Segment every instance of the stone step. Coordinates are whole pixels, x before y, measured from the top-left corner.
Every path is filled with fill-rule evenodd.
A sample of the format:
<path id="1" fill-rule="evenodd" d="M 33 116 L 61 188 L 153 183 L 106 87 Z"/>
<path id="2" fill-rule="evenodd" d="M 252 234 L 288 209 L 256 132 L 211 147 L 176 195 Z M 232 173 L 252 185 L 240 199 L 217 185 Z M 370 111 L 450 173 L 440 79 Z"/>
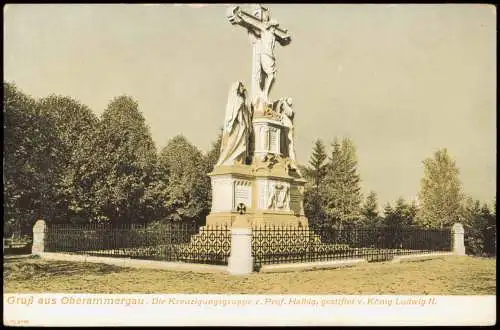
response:
<path id="1" fill-rule="evenodd" d="M 206 229 L 205 225 L 204 227 L 201 227 L 199 233 L 192 236 L 189 243 L 186 243 L 178 245 L 179 252 L 187 252 L 200 251 L 201 254 L 220 254 L 224 244 L 230 244 L 231 236 L 230 232 L 226 233 L 222 231 L 216 232 L 212 232 Z"/>
<path id="2" fill-rule="evenodd" d="M 350 247 L 339 244 L 326 244 L 322 243 L 321 238 L 318 234 L 311 232 L 299 230 L 295 232 L 279 231 L 262 231 L 255 233 L 253 239 L 255 243 L 259 245 L 264 252 L 269 253 L 292 253 L 302 253 L 306 251 L 313 252 L 342 252 Z M 181 252 L 192 252 L 198 250 L 203 254 L 220 254 L 222 244 L 230 244 L 231 238 L 231 232 L 211 232 L 206 226 L 200 227 L 199 232 L 191 237 L 190 242 L 177 245 L 177 249 Z"/>

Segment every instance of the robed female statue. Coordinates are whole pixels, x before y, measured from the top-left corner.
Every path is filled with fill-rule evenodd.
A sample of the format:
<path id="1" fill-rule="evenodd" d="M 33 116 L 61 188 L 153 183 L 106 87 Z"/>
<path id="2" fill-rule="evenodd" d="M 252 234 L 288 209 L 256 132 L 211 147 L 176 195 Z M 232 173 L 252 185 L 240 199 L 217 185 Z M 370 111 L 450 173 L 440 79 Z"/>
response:
<path id="1" fill-rule="evenodd" d="M 220 155 L 216 165 L 233 165 L 238 163 L 245 164 L 249 153 L 249 143 L 252 126 L 252 120 L 251 107 L 247 99 L 246 89 L 240 80 L 232 85 L 229 94 L 226 109 Z"/>

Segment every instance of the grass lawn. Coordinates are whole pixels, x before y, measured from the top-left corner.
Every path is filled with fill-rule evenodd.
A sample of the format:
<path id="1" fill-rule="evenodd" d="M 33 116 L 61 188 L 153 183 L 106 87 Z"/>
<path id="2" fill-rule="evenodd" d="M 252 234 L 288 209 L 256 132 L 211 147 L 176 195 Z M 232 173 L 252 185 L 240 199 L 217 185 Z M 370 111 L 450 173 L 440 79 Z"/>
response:
<path id="1" fill-rule="evenodd" d="M 367 264 L 350 268 L 289 273 L 256 273 L 246 276 L 239 277 L 223 274 L 207 274 L 147 269 L 124 268 L 103 264 L 50 261 L 27 257 L 4 257 L 4 293 L 40 293 L 44 292 L 63 293 L 172 293 L 227 294 L 359 294 L 367 295 L 372 294 L 489 295 L 496 295 L 496 259 L 448 256 L 439 259 L 417 262 L 394 264 L 384 262 Z"/>

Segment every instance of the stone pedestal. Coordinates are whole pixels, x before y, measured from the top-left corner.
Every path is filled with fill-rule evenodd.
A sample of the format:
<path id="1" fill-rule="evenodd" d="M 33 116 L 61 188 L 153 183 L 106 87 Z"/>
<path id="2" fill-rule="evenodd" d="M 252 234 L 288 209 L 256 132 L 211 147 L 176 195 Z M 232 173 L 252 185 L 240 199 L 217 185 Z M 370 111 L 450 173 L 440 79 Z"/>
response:
<path id="1" fill-rule="evenodd" d="M 257 161 L 254 165 L 217 166 L 210 175 L 212 182 L 212 209 L 206 220 L 206 225 L 216 225 L 225 224 L 231 226 L 239 214 L 236 208 L 241 203 L 245 204 L 250 225 L 276 225 L 307 226 L 308 222 L 304 214 L 303 203 L 303 196 L 305 180 L 301 178 L 288 175 L 283 169 L 278 166 L 271 168 L 260 166 Z"/>
<path id="2" fill-rule="evenodd" d="M 240 203 L 245 204 L 250 225 L 267 225 L 308 226 L 308 221 L 304 214 L 303 203 L 303 197 L 305 181 L 293 167 L 291 161 L 282 151 L 284 149 L 283 136 L 285 128 L 277 119 L 271 116 L 260 116 L 253 119 L 255 141 L 252 163 L 248 165 L 226 165 L 216 166 L 210 175 L 212 184 L 212 209 L 206 220 L 207 225 L 225 224 L 231 226 L 236 220 L 238 213 L 236 209 Z"/>

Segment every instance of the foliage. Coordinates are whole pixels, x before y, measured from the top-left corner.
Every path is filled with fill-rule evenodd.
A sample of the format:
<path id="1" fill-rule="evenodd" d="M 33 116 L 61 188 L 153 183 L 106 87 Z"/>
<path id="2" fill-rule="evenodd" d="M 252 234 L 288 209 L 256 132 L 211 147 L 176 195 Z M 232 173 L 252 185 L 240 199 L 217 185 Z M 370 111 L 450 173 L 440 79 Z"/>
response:
<path id="1" fill-rule="evenodd" d="M 433 158 L 428 158 L 423 161 L 424 167 L 424 176 L 421 180 L 421 186 L 419 196 L 421 206 L 418 218 L 419 223 L 426 227 L 439 227 L 450 226 L 457 221 L 460 212 L 461 204 L 463 199 L 459 177 L 459 170 L 455 162 L 449 155 L 446 149 L 440 149 L 435 153 Z"/>
<path id="2" fill-rule="evenodd" d="M 325 199 L 325 190 L 324 179 L 326 174 L 327 164 L 327 156 L 324 143 L 319 139 L 315 141 L 315 142 L 311 157 L 308 166 L 302 168 L 304 174 L 310 183 L 306 187 L 304 195 L 304 211 L 311 224 L 319 224 L 325 220 L 325 214 L 322 206 Z"/>
<path id="3" fill-rule="evenodd" d="M 470 197 L 466 199 L 463 208 L 461 218 L 464 226 L 465 232 L 464 240 L 467 254 L 477 255 L 481 256 L 485 255 L 487 256 L 496 255 L 496 214 L 490 210 L 487 204 L 483 204 L 482 207 L 479 200 L 473 201 Z"/>
<path id="4" fill-rule="evenodd" d="M 40 114 L 49 117 L 53 123 L 59 137 L 63 145 L 66 149 L 65 160 L 69 161 L 78 147 L 83 135 L 87 135 L 96 128 L 98 120 L 97 116 L 86 106 L 77 101 L 65 96 L 51 95 L 47 97 L 40 99 L 37 104 Z"/>
<path id="5" fill-rule="evenodd" d="M 362 217 L 361 217 L 360 221 L 363 225 L 370 226 L 376 226 L 380 224 L 384 219 L 380 216 L 379 216 L 377 196 L 376 192 L 371 191 L 366 198 L 364 203 L 361 208 L 361 213 Z"/>
<path id="6" fill-rule="evenodd" d="M 360 177 L 357 171 L 357 160 L 355 148 L 353 143 L 350 139 L 344 138 L 340 144 L 336 138 L 335 140 L 327 168 L 325 178 L 325 212 L 331 225 L 342 225 L 356 222 L 360 219 L 361 203 L 362 198 L 360 184 Z"/>
<path id="7" fill-rule="evenodd" d="M 82 211 L 86 216 L 98 221 L 111 221 L 116 225 L 126 223 L 139 223 L 147 221 L 161 213 L 167 179 L 164 172 L 158 164 L 156 150 L 148 128 L 135 100 L 127 96 L 121 96 L 114 99 L 105 110 L 95 131 L 84 142 L 82 146 L 79 166 L 75 170 L 80 194 L 82 198 L 82 202 L 74 208 Z"/>
<path id="8" fill-rule="evenodd" d="M 202 224 L 211 207 L 211 185 L 208 173 L 212 171 L 218 159 L 222 138 L 221 129 L 207 153 L 203 153 L 183 136 L 176 136 L 158 153 L 138 104 L 134 99 L 128 96 L 115 97 L 108 105 L 100 119 L 88 107 L 69 97 L 53 95 L 37 100 L 23 93 L 13 84 L 4 82 L 4 235 L 14 232 L 30 232 L 35 221 L 41 218 L 51 222 L 67 223 L 110 222 L 115 225 L 135 223 L 152 223 L 159 228 L 169 222 L 196 222 Z M 424 160 L 424 172 L 419 193 L 420 207 L 399 198 L 393 205 L 387 204 L 382 215 L 378 213 L 377 193 L 373 191 L 362 201 L 355 146 L 351 140 L 345 138 L 340 141 L 336 138 L 329 153 L 321 139 L 316 140 L 307 166 L 299 168 L 308 181 L 304 195 L 304 208 L 312 226 L 342 226 L 356 223 L 370 227 L 418 225 L 431 228 L 448 227 L 457 221 L 463 223 L 466 231 L 465 240 L 467 253 L 478 255 L 496 255 L 496 197 L 491 208 L 481 202 L 463 198 L 458 168 L 445 149 L 438 150 L 433 156 Z"/>
<path id="9" fill-rule="evenodd" d="M 54 123 L 46 116 L 38 111 L 35 100 L 21 92 L 15 85 L 4 82 L 4 98 L 3 102 L 4 130 L 4 230 L 29 232 L 35 221 L 40 218 L 52 218 L 56 207 L 56 188 L 61 175 L 63 155 L 61 139 L 57 136 Z"/>
<path id="10" fill-rule="evenodd" d="M 398 198 L 398 199 L 394 208 L 389 205 L 385 206 L 384 213 L 385 216 L 383 221 L 384 225 L 395 227 L 403 227 L 408 226 L 412 226 L 417 213 L 417 208 L 415 203 L 408 204 L 403 198 Z"/>
<path id="11" fill-rule="evenodd" d="M 327 155 L 325 146 L 322 140 L 318 139 L 315 142 L 311 157 L 305 171 L 305 176 L 310 179 L 315 190 L 319 189 L 320 185 L 326 174 L 327 165 L 326 163 L 327 159 Z"/>
<path id="12" fill-rule="evenodd" d="M 160 154 L 160 164 L 169 172 L 169 184 L 167 187 L 167 196 L 165 204 L 167 211 L 167 218 L 172 221 L 181 221 L 196 220 L 199 224 L 209 209 L 210 186 L 206 174 L 206 164 L 204 164 L 204 156 L 198 148 L 193 145 L 182 135 L 178 135 L 169 141 L 166 147 L 164 147 Z"/>
<path id="13" fill-rule="evenodd" d="M 83 202 L 80 199 L 79 188 L 77 179 L 79 166 L 82 160 L 81 155 L 82 146 L 96 128 L 98 123 L 98 118 L 88 107 L 75 100 L 68 97 L 55 95 L 51 95 L 38 101 L 37 108 L 42 115 L 50 119 L 54 126 L 55 132 L 61 143 L 61 151 L 59 155 L 61 177 L 54 191 L 57 196 L 55 215 L 53 214 L 53 220 L 57 222 L 66 222 L 66 219 L 78 216 L 79 212 L 78 206 Z"/>

